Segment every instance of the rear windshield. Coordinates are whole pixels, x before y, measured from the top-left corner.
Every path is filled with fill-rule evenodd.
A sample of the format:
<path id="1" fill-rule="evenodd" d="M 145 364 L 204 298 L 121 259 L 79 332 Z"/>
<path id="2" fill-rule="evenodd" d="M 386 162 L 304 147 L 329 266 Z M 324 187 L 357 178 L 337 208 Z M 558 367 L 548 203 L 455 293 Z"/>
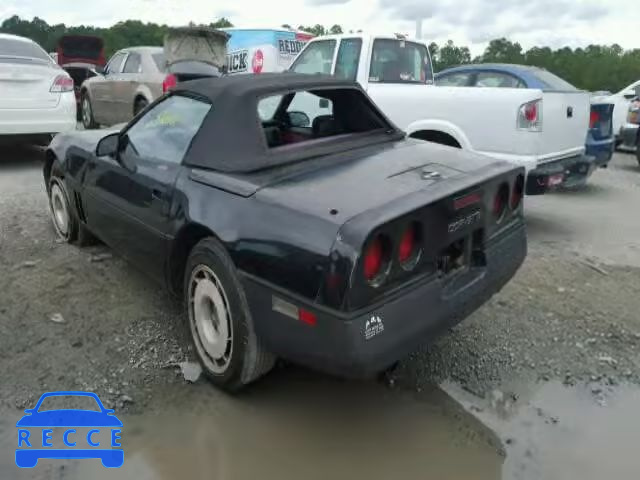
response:
<path id="1" fill-rule="evenodd" d="M 565 91 L 577 91 L 578 89 L 574 86 L 568 82 L 546 70 L 537 69 L 533 71 L 533 75 L 542 83 L 544 84 L 546 90 Z"/>
<path id="2" fill-rule="evenodd" d="M 425 45 L 403 40 L 383 39 L 374 40 L 369 82 L 380 83 L 410 83 L 433 84 L 433 74 L 427 49 Z"/>
<path id="3" fill-rule="evenodd" d="M 362 134 L 378 131 L 388 131 L 393 129 L 376 109 L 358 89 L 324 89 L 315 91 L 298 91 L 286 94 L 267 96 L 258 102 L 258 117 L 262 123 L 266 143 L 269 148 L 285 147 L 303 149 L 320 141 L 333 137 Z"/>
<path id="4" fill-rule="evenodd" d="M 53 62 L 52 58 L 40 47 L 36 44 L 30 41 L 17 40 L 6 38 L 0 38 L 0 58 L 4 57 L 4 59 L 19 59 L 31 61 L 40 61 L 49 63 Z"/>
<path id="5" fill-rule="evenodd" d="M 216 67 L 207 63 L 196 61 L 187 60 L 173 63 L 168 69 L 170 73 L 186 75 L 203 76 L 220 77 L 222 74 L 220 70 Z"/>

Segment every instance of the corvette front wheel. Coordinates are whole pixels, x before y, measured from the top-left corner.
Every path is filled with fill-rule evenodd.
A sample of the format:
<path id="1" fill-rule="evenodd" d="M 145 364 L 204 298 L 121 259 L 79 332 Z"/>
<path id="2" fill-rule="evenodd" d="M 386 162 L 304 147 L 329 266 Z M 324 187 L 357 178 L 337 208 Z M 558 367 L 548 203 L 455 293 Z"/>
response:
<path id="1" fill-rule="evenodd" d="M 87 228 L 78 218 L 70 202 L 70 196 L 61 173 L 61 168 L 56 159 L 53 165 L 47 188 L 49 199 L 49 204 L 52 221 L 55 231 L 58 237 L 65 242 L 70 243 L 74 243 L 81 247 L 96 243 L 96 239 Z"/>
<path id="2" fill-rule="evenodd" d="M 77 222 L 71 211 L 68 195 L 62 178 L 52 175 L 49 184 L 49 202 L 52 222 L 57 235 L 66 242 L 71 243 L 77 238 L 78 232 L 78 227 Z"/>
<path id="3" fill-rule="evenodd" d="M 236 391 L 268 372 L 274 365 L 275 357 L 264 349 L 256 335 L 253 323 L 244 292 L 232 261 L 223 246 L 214 238 L 206 238 L 198 243 L 191 252 L 186 265 L 184 290 L 190 334 L 196 353 L 206 375 L 216 385 L 230 391 Z"/>

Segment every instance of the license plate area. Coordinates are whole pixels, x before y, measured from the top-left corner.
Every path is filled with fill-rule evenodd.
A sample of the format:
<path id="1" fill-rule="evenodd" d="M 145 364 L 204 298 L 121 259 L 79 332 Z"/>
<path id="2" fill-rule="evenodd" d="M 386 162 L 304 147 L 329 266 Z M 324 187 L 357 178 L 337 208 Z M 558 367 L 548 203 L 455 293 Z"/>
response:
<path id="1" fill-rule="evenodd" d="M 462 271 L 468 263 L 467 248 L 466 249 L 467 238 L 462 238 L 453 242 L 440 251 L 436 259 L 437 271 L 440 276 L 447 276 L 459 271 Z"/>
<path id="2" fill-rule="evenodd" d="M 450 243 L 444 248 L 440 250 L 436 258 L 436 266 L 438 275 L 442 277 L 454 275 L 467 270 L 471 267 L 480 267 L 485 266 L 486 262 L 484 252 L 484 229 L 477 229 L 470 235 L 460 238 Z"/>

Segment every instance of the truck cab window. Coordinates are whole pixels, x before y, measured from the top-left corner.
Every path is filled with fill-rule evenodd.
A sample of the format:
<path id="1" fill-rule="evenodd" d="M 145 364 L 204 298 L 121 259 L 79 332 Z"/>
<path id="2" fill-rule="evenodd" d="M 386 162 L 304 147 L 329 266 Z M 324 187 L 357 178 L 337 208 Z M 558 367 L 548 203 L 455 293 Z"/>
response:
<path id="1" fill-rule="evenodd" d="M 433 83 L 432 69 L 427 49 L 424 45 L 403 40 L 385 39 L 375 39 L 373 46 L 369 82 L 376 83 L 416 83 L 429 84 Z"/>
<path id="2" fill-rule="evenodd" d="M 362 44 L 362 40 L 358 38 L 350 38 L 341 41 L 336 61 L 335 75 L 341 78 L 352 81 L 356 80 Z"/>
<path id="3" fill-rule="evenodd" d="M 320 73 L 327 74 L 331 74 L 333 60 L 336 44 L 336 40 L 328 40 L 324 41 L 320 41 L 310 44 L 300 55 L 291 67 L 291 71 L 299 73 L 310 74 Z"/>

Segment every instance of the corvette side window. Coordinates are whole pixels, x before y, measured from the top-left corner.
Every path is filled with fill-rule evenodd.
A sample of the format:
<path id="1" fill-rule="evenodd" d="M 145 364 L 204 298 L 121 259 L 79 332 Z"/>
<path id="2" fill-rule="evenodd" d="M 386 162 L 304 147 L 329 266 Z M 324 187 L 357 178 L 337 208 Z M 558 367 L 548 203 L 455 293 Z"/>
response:
<path id="1" fill-rule="evenodd" d="M 124 154 L 139 158 L 174 163 L 181 163 L 193 138 L 201 126 L 212 105 L 202 101 L 174 94 L 151 109 L 136 123 L 126 132 L 128 143 L 125 149 Z"/>

